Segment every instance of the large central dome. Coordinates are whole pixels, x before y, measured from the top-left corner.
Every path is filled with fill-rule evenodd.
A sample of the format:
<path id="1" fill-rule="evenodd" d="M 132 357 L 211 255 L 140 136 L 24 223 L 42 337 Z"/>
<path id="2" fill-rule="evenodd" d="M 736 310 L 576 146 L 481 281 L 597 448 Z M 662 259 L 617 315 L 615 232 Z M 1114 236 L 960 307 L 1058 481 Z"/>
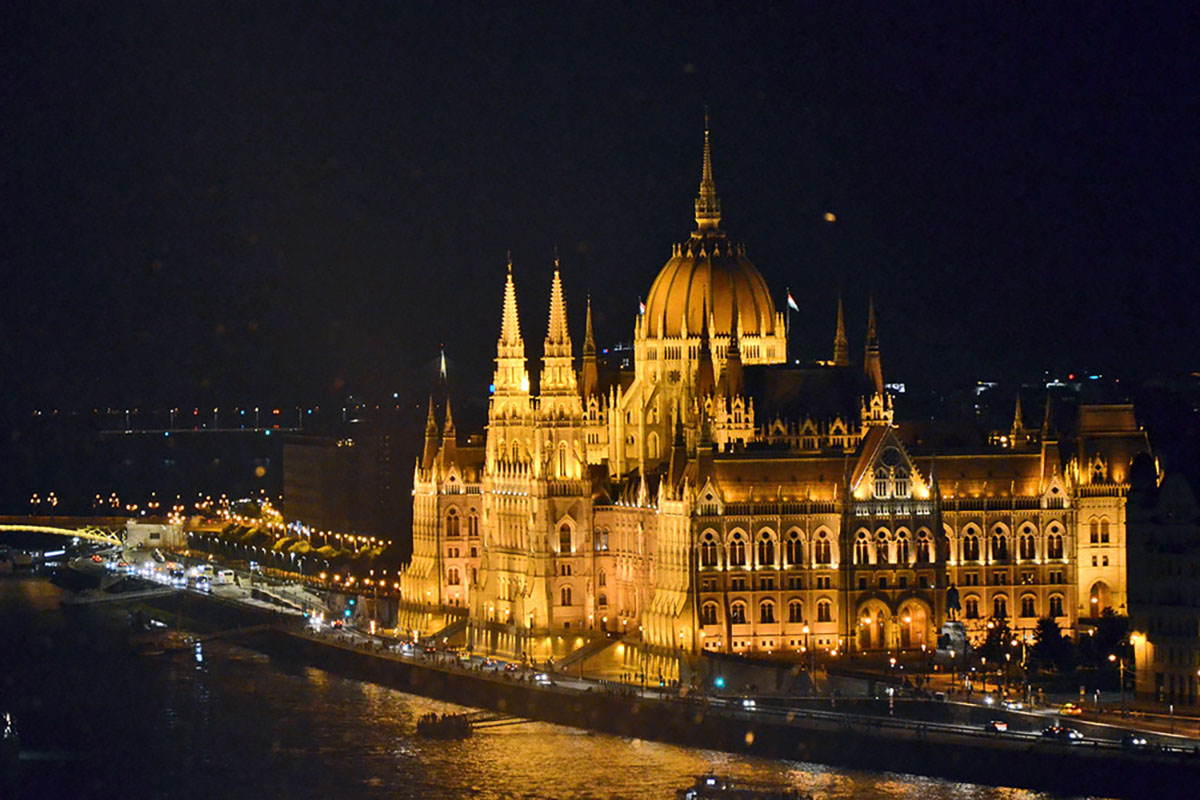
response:
<path id="1" fill-rule="evenodd" d="M 738 321 L 741 333 L 750 337 L 775 334 L 776 311 L 764 278 L 744 253 L 744 249 L 729 242 L 724 234 L 714 229 L 703 229 L 675 249 L 675 253 L 662 269 L 652 285 L 646 306 L 646 315 L 649 335 L 656 337 L 694 336 L 699 333 L 706 308 L 709 313 L 710 334 L 718 336 L 731 334 L 734 305 L 738 311 Z"/>
<path id="2" fill-rule="evenodd" d="M 649 336 L 660 337 L 694 336 L 699 333 L 706 308 L 709 314 L 710 334 L 716 336 L 731 334 L 733 311 L 736 304 L 741 334 L 749 336 L 766 336 L 775 334 L 776 311 L 765 280 L 745 254 L 744 247 L 733 245 L 720 230 L 720 202 L 716 194 L 712 173 L 709 134 L 706 123 L 702 175 L 699 194 L 695 202 L 695 217 L 698 228 L 687 242 L 675 247 L 675 252 L 654 281 L 649 294 L 646 309 Z"/>

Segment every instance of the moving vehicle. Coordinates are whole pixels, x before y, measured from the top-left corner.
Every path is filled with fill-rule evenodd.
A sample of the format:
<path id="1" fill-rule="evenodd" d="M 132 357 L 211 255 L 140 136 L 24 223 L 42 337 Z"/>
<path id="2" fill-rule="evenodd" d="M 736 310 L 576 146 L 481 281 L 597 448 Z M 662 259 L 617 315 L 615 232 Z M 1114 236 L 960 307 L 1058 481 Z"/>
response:
<path id="1" fill-rule="evenodd" d="M 992 719 L 986 722 L 984 726 L 985 731 L 992 733 L 1003 733 L 1008 731 L 1008 723 L 1003 720 Z"/>
<path id="2" fill-rule="evenodd" d="M 1074 716 L 1078 716 L 1082 714 L 1082 708 L 1076 704 L 1071 702 L 1067 702 L 1060 707 L 1059 712 L 1061 715 Z"/>
<path id="3" fill-rule="evenodd" d="M 215 583 L 218 585 L 226 585 L 234 583 L 234 571 L 229 569 L 224 569 L 216 572 L 216 578 Z"/>
<path id="4" fill-rule="evenodd" d="M 1084 736 L 1076 729 L 1059 725 L 1052 725 L 1043 729 L 1041 735 L 1043 739 L 1057 741 L 1072 744 L 1082 742 Z"/>
<path id="5" fill-rule="evenodd" d="M 1138 750 L 1144 750 L 1150 748 L 1148 740 L 1144 735 L 1138 733 L 1130 732 L 1123 735 L 1121 739 L 1121 744 L 1125 749 Z"/>

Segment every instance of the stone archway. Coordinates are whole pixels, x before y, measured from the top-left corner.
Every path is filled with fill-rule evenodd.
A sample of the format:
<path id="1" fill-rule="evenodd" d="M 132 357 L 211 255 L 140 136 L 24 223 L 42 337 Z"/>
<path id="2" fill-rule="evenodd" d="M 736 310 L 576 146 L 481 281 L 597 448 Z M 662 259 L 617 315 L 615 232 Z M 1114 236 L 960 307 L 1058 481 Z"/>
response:
<path id="1" fill-rule="evenodd" d="M 901 649 L 919 649 L 924 645 L 932 650 L 934 644 L 931 627 L 931 615 L 928 605 L 922 600 L 915 598 L 910 598 L 901 603 L 899 615 L 899 645 Z"/>
<path id="2" fill-rule="evenodd" d="M 868 601 L 861 606 L 857 614 L 858 646 L 860 651 L 889 649 L 889 635 L 891 623 L 891 612 L 883 602 L 877 599 Z"/>
<path id="3" fill-rule="evenodd" d="M 1105 609 L 1111 608 L 1112 604 L 1111 591 L 1108 585 L 1103 581 L 1097 581 L 1092 586 L 1089 595 L 1089 615 L 1093 618 L 1099 618 L 1103 613 Z"/>

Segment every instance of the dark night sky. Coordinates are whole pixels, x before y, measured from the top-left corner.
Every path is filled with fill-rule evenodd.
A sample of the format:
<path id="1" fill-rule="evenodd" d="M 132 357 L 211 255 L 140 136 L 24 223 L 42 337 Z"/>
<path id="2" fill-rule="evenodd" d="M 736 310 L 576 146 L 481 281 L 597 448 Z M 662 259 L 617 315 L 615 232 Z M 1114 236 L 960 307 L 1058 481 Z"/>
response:
<path id="1" fill-rule="evenodd" d="M 727 231 L 745 244 L 782 305 L 787 284 L 804 309 L 793 327 L 804 357 L 828 355 L 838 290 L 845 291 L 853 349 L 861 348 L 867 294 L 877 295 L 886 376 L 925 385 L 1086 367 L 1124 373 L 1200 369 L 1197 101 L 1197 12 L 1094 3 L 997 9 L 990 3 L 763 4 L 713 3 L 643 8 L 642 4 L 172 3 L 71 3 L 7 5 L 0 26 L 3 209 L 0 378 L 14 407 L 331 401 L 351 392 L 427 391 L 439 342 L 445 342 L 462 393 L 484 394 L 498 329 L 506 250 L 513 250 L 524 334 L 532 356 L 540 356 L 553 248 L 560 248 L 570 313 L 580 341 L 584 295 L 591 292 L 601 340 L 629 338 L 636 306 L 676 242 L 692 230 L 705 104 L 711 105 L 715 170 Z"/>

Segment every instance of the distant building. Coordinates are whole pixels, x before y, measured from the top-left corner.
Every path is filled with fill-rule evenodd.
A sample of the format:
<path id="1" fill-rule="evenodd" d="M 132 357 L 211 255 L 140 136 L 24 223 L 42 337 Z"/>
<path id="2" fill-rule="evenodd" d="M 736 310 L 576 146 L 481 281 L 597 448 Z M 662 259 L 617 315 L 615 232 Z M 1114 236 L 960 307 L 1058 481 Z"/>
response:
<path id="1" fill-rule="evenodd" d="M 187 542 L 182 523 L 169 523 L 163 520 L 151 520 L 143 518 L 128 520 L 126 524 L 126 546 L 134 548 L 167 548 L 174 549 L 186 547 Z"/>
<path id="2" fill-rule="evenodd" d="M 1138 698 L 1187 705 L 1197 704 L 1200 675 L 1200 507 L 1185 478 L 1172 472 L 1158 486 L 1153 466 L 1142 463 L 1134 476 L 1128 507 L 1130 618 L 1136 666 L 1136 691 Z"/>
<path id="3" fill-rule="evenodd" d="M 298 521 L 318 530 L 376 536 L 396 541 L 402 548 L 394 552 L 403 559 L 409 556 L 403 547 L 409 537 L 400 535 L 399 522 L 408 515 L 399 511 L 400 504 L 411 499 L 406 491 L 400 496 L 393 482 L 391 445 L 393 433 L 386 424 L 363 420 L 339 436 L 287 436 L 283 446 L 284 508 L 288 519 Z"/>
<path id="4" fill-rule="evenodd" d="M 431 411 L 413 479 L 413 559 L 403 575 L 401 626 L 429 632 L 450 621 L 455 608 L 469 608 L 468 640 L 477 648 L 545 658 L 578 633 L 625 632 L 644 669 L 671 680 L 699 653 L 795 655 L 808 650 L 879 652 L 933 647 L 946 614 L 947 589 L 957 586 L 967 631 L 980 637 L 990 618 L 1031 634 L 1038 617 L 1054 617 L 1068 633 L 1108 608 L 1126 614 L 1125 500 L 1130 462 L 1150 446 L 1129 405 L 1081 407 L 1072 430 L 1058 431 L 1048 411 L 1040 427 L 1027 427 L 1018 402 L 1010 429 L 993 435 L 959 436 L 954 423 L 896 421 L 872 302 L 861 359 L 852 358 L 840 300 L 830 359 L 803 368 L 787 364 L 787 326 L 761 273 L 722 228 L 706 132 L 695 232 L 672 249 L 633 324 L 633 364 L 612 372 L 600 369 L 588 306 L 581 362 L 576 362 L 557 260 L 537 387 L 532 385 L 518 314 L 513 264 L 508 265 L 486 437 L 480 446 L 460 446 L 448 406 L 442 427 Z"/>

